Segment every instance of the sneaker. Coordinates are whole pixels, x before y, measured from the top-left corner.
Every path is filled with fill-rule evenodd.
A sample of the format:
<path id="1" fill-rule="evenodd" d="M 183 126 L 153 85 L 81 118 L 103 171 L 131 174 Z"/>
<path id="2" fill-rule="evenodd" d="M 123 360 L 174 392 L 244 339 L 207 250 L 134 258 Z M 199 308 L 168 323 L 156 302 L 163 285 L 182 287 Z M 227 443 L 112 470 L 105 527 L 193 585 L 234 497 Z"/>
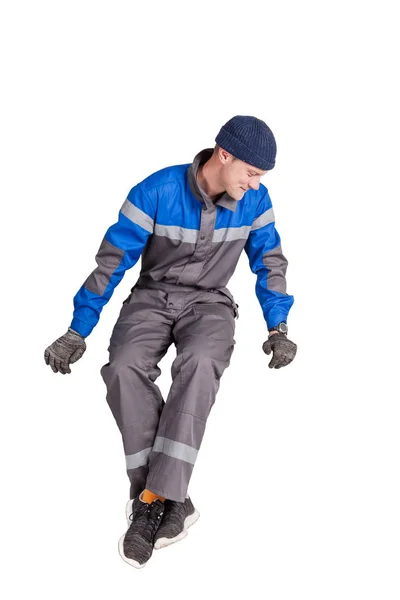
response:
<path id="1" fill-rule="evenodd" d="M 130 502 L 132 510 L 129 519 L 131 521 L 128 529 L 124 535 L 119 539 L 119 552 L 122 558 L 129 564 L 136 568 L 142 568 L 148 561 L 152 554 L 154 543 L 154 536 L 160 524 L 164 509 L 164 504 L 158 499 L 149 504 L 142 501 L 139 496 Z"/>
<path id="2" fill-rule="evenodd" d="M 164 503 L 164 513 L 159 527 L 157 530 L 154 541 L 154 548 L 159 549 L 181 540 L 188 535 L 187 529 L 198 520 L 200 513 L 194 507 L 189 497 L 182 503 L 166 499 Z"/>

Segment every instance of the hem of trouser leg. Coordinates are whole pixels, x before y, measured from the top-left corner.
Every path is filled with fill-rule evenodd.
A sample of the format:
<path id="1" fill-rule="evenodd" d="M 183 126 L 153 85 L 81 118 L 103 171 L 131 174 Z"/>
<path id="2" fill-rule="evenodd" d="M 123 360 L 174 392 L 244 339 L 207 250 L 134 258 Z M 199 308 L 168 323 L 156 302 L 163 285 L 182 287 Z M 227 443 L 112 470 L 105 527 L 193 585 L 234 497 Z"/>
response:
<path id="1" fill-rule="evenodd" d="M 134 494 L 133 496 L 131 489 L 129 493 L 130 498 L 128 499 L 132 500 L 140 495 L 143 490 L 144 492 L 144 490 L 146 486 L 144 485 L 143 487 L 139 488 L 138 489 Z"/>
<path id="2" fill-rule="evenodd" d="M 175 496 L 173 497 L 172 498 L 171 494 L 167 494 L 163 491 L 159 489 L 154 488 L 152 485 L 147 483 L 146 488 L 148 489 L 155 494 L 156 494 L 165 498 L 171 500 L 178 502 L 185 502 L 186 496 L 182 497 Z"/>

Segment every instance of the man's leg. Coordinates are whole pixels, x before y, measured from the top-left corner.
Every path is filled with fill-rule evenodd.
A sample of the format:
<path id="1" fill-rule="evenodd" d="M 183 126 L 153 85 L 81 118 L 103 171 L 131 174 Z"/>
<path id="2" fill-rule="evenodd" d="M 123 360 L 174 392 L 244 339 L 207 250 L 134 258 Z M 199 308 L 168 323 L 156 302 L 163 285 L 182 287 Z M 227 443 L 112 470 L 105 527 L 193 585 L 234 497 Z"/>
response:
<path id="1" fill-rule="evenodd" d="M 101 374 L 107 387 L 107 400 L 121 433 L 125 453 L 127 473 L 130 480 L 130 499 L 136 497 L 145 487 L 148 470 L 148 458 L 152 448 L 164 402 L 160 390 L 154 382 L 161 372 L 157 365 L 172 343 L 171 332 L 171 323 L 159 313 L 155 314 L 154 309 L 159 301 L 156 290 L 147 290 L 135 288 L 129 302 L 124 304 L 111 336 L 109 350 L 109 362 L 101 368 Z"/>
<path id="2" fill-rule="evenodd" d="M 234 337 L 235 324 L 233 307 L 217 293 L 198 294 L 199 302 L 194 302 L 182 311 L 173 328 L 173 335 L 177 350 L 177 355 L 171 368 L 173 381 L 167 400 L 161 415 L 156 437 L 149 458 L 149 470 L 146 486 L 154 492 L 176 502 L 184 502 L 187 494 L 187 489 L 199 448 L 204 434 L 207 418 L 214 403 L 224 369 L 229 365 L 235 342 Z"/>

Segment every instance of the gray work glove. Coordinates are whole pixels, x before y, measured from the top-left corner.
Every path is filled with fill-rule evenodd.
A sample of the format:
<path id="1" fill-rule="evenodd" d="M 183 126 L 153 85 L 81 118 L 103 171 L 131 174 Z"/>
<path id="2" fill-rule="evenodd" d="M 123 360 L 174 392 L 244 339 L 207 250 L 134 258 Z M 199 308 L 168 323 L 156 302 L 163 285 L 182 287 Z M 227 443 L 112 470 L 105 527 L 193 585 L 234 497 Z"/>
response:
<path id="1" fill-rule="evenodd" d="M 273 357 L 268 365 L 269 367 L 278 369 L 287 365 L 294 359 L 297 351 L 297 345 L 288 339 L 286 335 L 282 333 L 277 333 L 271 335 L 263 345 L 263 351 L 268 355 L 273 351 Z"/>
<path id="2" fill-rule="evenodd" d="M 82 336 L 70 328 L 69 327 L 67 333 L 59 338 L 45 350 L 44 356 L 46 364 L 50 365 L 54 373 L 59 372 L 63 374 L 71 373 L 69 366 L 70 364 L 74 363 L 81 358 L 86 349 L 86 344 L 83 336 Z"/>

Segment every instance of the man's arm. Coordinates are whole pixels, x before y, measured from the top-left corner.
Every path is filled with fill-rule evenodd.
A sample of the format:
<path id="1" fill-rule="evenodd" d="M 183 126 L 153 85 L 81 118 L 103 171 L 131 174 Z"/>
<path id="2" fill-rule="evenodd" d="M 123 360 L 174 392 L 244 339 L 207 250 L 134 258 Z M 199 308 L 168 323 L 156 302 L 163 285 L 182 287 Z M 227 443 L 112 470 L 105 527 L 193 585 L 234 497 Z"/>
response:
<path id="1" fill-rule="evenodd" d="M 105 235 L 95 258 L 98 266 L 88 277 L 73 299 L 74 305 L 73 319 L 69 327 L 84 337 L 89 335 L 97 323 L 100 317 L 101 310 L 111 297 L 115 288 L 122 279 L 126 270 L 134 266 L 138 260 L 148 240 L 154 229 L 154 221 L 157 208 L 157 197 L 155 189 L 146 192 L 141 184 L 137 184 L 130 192 L 119 212 L 118 221 L 109 228 Z"/>
<path id="2" fill-rule="evenodd" d="M 280 237 L 275 227 L 275 219 L 271 201 L 266 187 L 264 193 L 257 208 L 256 217 L 254 221 L 244 250 L 248 256 L 251 270 L 257 275 L 256 288 L 256 294 L 262 309 L 264 318 L 269 330 L 283 321 L 286 322 L 289 311 L 294 301 L 294 297 L 286 293 L 286 271 L 288 263 L 282 252 Z"/>

